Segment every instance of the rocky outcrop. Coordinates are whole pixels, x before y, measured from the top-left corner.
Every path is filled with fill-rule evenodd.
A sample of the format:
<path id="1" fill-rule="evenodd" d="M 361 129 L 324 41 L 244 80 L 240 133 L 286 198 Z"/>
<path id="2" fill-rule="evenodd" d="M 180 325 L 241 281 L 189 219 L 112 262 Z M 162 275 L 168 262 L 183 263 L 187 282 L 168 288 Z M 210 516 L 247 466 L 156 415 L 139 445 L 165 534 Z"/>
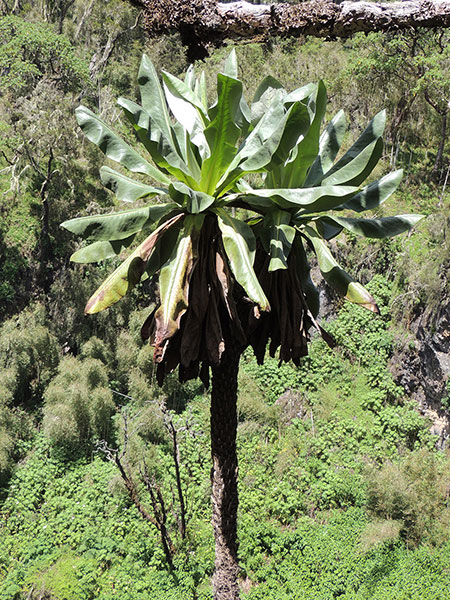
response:
<path id="1" fill-rule="evenodd" d="M 439 309 L 433 313 L 425 311 L 412 323 L 411 329 L 415 337 L 414 342 L 410 342 L 407 346 L 393 356 L 390 367 L 396 383 L 404 387 L 408 394 L 417 399 L 421 412 L 433 421 L 432 432 L 439 436 L 439 442 L 441 446 L 448 445 L 450 434 L 450 413 L 443 405 L 442 401 L 448 394 L 447 382 L 450 376 L 450 298 L 445 298 L 441 303 Z"/>

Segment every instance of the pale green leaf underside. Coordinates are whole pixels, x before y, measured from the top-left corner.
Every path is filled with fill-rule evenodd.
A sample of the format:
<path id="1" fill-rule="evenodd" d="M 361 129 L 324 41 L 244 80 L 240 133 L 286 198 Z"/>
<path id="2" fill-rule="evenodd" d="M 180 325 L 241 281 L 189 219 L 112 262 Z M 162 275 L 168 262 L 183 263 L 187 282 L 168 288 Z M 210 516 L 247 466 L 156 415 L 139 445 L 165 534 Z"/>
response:
<path id="1" fill-rule="evenodd" d="M 75 112 L 78 123 L 88 139 L 97 145 L 105 154 L 109 158 L 121 164 L 131 171 L 146 174 L 160 183 L 166 184 L 170 183 L 169 178 L 163 173 L 147 161 L 125 142 L 108 126 L 91 111 L 83 106 L 79 106 Z"/>
<path id="2" fill-rule="evenodd" d="M 259 207 L 268 207 L 273 206 L 272 201 L 282 209 L 294 208 L 299 208 L 304 207 L 298 213 L 299 216 L 308 212 L 312 212 L 332 209 L 342 204 L 358 192 L 359 188 L 352 186 L 320 186 L 322 187 L 308 188 L 262 189 L 250 191 L 236 195 L 236 198 L 240 198 L 252 206 Z"/>
<path id="3" fill-rule="evenodd" d="M 88 263 L 99 262 L 108 258 L 110 258 L 120 254 L 124 248 L 126 248 L 131 244 L 135 237 L 134 233 L 131 237 L 120 240 L 106 241 L 98 241 L 82 248 L 73 254 L 70 258 L 71 262 L 82 263 Z"/>
<path id="4" fill-rule="evenodd" d="M 329 218 L 352 233 L 369 238 L 376 238 L 381 239 L 393 237 L 411 229 L 423 218 L 423 215 L 411 214 L 388 217 L 384 217 L 375 219 L 353 218 L 346 218 L 334 216 Z"/>
<path id="5" fill-rule="evenodd" d="M 114 192 L 118 199 L 125 202 L 133 202 L 141 198 L 167 194 L 167 188 L 157 188 L 132 179 L 106 166 L 100 168 L 100 175 L 102 183 L 109 189 Z"/>
<path id="6" fill-rule="evenodd" d="M 175 203 L 169 203 L 165 204 L 159 204 L 131 210 L 108 214 L 98 215 L 76 218 L 63 223 L 60 225 L 69 231 L 86 239 L 95 240 L 117 240 L 124 239 L 150 225 L 178 207 Z"/>

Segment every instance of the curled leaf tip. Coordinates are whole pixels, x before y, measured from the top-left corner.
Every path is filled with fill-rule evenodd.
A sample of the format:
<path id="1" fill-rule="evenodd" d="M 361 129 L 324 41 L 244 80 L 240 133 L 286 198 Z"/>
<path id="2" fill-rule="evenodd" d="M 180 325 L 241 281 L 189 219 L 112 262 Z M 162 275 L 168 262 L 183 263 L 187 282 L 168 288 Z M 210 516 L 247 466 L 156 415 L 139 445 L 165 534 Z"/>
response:
<path id="1" fill-rule="evenodd" d="M 371 303 L 367 303 L 361 304 L 359 305 L 369 310 L 375 314 L 380 314 L 380 311 L 378 305 L 374 302 L 369 302 Z"/>

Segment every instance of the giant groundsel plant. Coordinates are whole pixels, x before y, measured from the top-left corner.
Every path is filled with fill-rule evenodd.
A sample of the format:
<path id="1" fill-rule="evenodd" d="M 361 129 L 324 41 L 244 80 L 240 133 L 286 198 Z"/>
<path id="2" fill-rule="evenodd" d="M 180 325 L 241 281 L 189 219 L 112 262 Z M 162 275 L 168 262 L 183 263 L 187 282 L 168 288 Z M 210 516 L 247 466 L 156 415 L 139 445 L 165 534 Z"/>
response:
<path id="1" fill-rule="evenodd" d="M 281 344 L 280 359 L 298 361 L 307 351 L 307 332 L 318 313 L 318 293 L 309 275 L 307 248 L 315 252 L 323 277 L 343 296 L 376 312 L 376 304 L 368 292 L 338 265 L 325 242 L 344 230 L 369 237 L 390 237 L 408 229 L 421 217 L 416 215 L 370 219 L 347 217 L 347 211 L 359 212 L 376 208 L 396 190 L 402 176 L 399 170 L 361 188 L 381 157 L 385 112 L 379 113 L 348 151 L 336 160 L 346 129 L 344 112 L 340 111 L 320 135 L 326 108 L 326 91 L 323 83 L 309 84 L 288 94 L 274 78 L 268 76 L 258 88 L 251 107 L 245 101 L 233 51 L 217 79 L 217 100 L 209 107 L 204 74 L 197 78 L 191 66 L 183 81 L 163 71 L 162 86 L 151 62 L 144 56 L 138 74 L 142 105 L 122 98 L 117 100 L 150 161 L 127 144 L 86 107 L 77 108 L 77 119 L 86 136 L 103 150 L 107 157 L 145 178 L 133 179 L 106 166 L 100 170 L 102 182 L 124 203 L 157 196 L 158 203 L 122 212 L 70 220 L 62 225 L 91 242 L 71 257 L 76 262 L 98 261 L 123 252 L 143 230 L 150 233 L 94 294 L 85 308 L 88 314 L 110 307 L 143 278 L 159 272 L 161 305 L 144 324 L 143 337 L 152 337 L 160 382 L 166 373 L 179 365 L 181 381 L 200 375 L 207 384 L 209 365 L 218 363 L 224 347 L 223 326 L 226 319 L 243 346 L 249 338 L 261 362 L 269 338 L 272 355 Z M 263 172 L 264 187 L 253 190 L 245 180 L 246 174 Z M 253 219 L 239 220 L 230 209 L 241 207 L 255 214 Z M 255 250 L 260 254 L 255 266 Z M 238 311 L 236 300 L 244 306 Z"/>
<path id="2" fill-rule="evenodd" d="M 121 265 L 113 272 L 87 302 L 86 313 L 96 313 L 115 304 L 141 280 L 159 273 L 160 302 L 143 325 L 142 336 L 152 340 L 159 384 L 167 373 L 178 367 L 181 382 L 199 376 L 207 386 L 212 371 L 211 420 L 213 522 L 216 547 L 216 569 L 213 583 L 215 600 L 233 600 L 239 597 L 236 529 L 237 515 L 236 401 L 239 355 L 250 344 L 261 363 L 268 343 L 272 356 L 280 348 L 279 360 L 298 362 L 307 352 L 308 331 L 314 324 L 329 343 L 333 342 L 316 322 L 319 300 L 317 290 L 311 278 L 308 256 L 314 253 L 323 276 L 344 297 L 376 312 L 378 308 L 370 294 L 339 266 L 326 243 L 344 229 L 358 235 L 381 238 L 399 234 L 417 223 L 418 215 L 363 219 L 358 213 L 378 208 L 398 187 L 402 174 L 399 170 L 367 185 L 363 184 L 381 158 L 385 113 L 376 116 L 350 149 L 338 156 L 345 132 L 345 117 L 340 111 L 321 133 L 326 107 L 326 92 L 323 83 L 308 85 L 289 93 L 271 76 L 262 81 L 250 106 L 245 101 L 233 51 L 217 79 L 216 101 L 209 105 L 204 75 L 197 76 L 191 66 L 183 81 L 163 71 L 161 82 L 151 62 L 144 55 L 139 72 L 141 104 L 120 98 L 118 102 L 144 150 L 140 154 L 86 107 L 77 108 L 77 119 L 87 138 L 98 145 L 108 158 L 128 169 L 133 177 L 104 165 L 100 173 L 103 184 L 123 202 L 139 202 L 137 209 L 72 219 L 62 225 L 88 242 L 71 257 L 74 262 L 95 262 L 123 253 L 136 242 Z"/>
<path id="3" fill-rule="evenodd" d="M 275 114 L 284 127 L 279 144 L 265 168 L 263 189 L 253 189 L 243 181 L 238 183 L 241 192 L 235 195 L 237 204 L 259 214 L 250 222 L 259 244 L 259 255 L 255 267 L 264 291 L 273 309 L 258 320 L 250 316 L 248 336 L 259 362 L 263 361 L 268 339 L 272 356 L 280 345 L 280 360 L 299 362 L 300 357 L 307 353 L 308 330 L 314 323 L 329 344 L 333 342 L 315 321 L 319 308 L 319 294 L 311 279 L 306 249 L 314 251 L 323 278 L 345 298 L 378 313 L 375 301 L 365 288 L 357 282 L 337 263 L 326 242 L 339 234 L 344 229 L 358 235 L 375 238 L 392 237 L 409 229 L 422 218 L 420 214 L 380 218 L 361 218 L 346 215 L 378 208 L 397 189 L 402 177 L 402 170 L 393 172 L 367 185 L 361 186 L 382 157 L 383 146 L 382 137 L 386 119 L 385 110 L 376 115 L 352 146 L 337 160 L 346 129 L 345 114 L 340 110 L 320 135 L 326 107 L 326 91 L 323 83 L 309 84 L 290 93 L 286 92 L 276 80 L 267 76 L 258 89 L 251 110 L 252 120 L 265 129 Z"/>

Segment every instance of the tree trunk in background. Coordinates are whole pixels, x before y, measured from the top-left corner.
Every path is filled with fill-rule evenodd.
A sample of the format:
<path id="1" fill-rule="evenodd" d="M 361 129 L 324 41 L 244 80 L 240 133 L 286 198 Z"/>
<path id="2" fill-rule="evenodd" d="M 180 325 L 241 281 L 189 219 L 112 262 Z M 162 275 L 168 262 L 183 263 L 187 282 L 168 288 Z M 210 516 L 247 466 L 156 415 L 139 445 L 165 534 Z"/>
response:
<path id="1" fill-rule="evenodd" d="M 261 41 L 272 36 L 294 37 L 308 35 L 330 39 L 347 38 L 358 32 L 409 30 L 421 27 L 450 27 L 450 0 L 408 0 L 401 2 L 381 2 L 353 1 L 335 2 L 331 0 L 316 0 L 294 4 L 282 3 L 258 5 L 243 1 L 226 3 L 213 0 L 128 0 L 143 9 L 144 14 L 144 25 L 150 35 L 179 31 L 182 40 L 188 49 L 188 58 L 192 60 L 204 58 L 208 53 L 208 46 L 218 46 L 228 39 L 252 41 Z"/>
<path id="2" fill-rule="evenodd" d="M 212 463 L 211 479 L 212 485 L 212 519 L 215 541 L 215 569 L 213 580 L 214 600 L 239 600 L 237 547 L 238 469 L 236 447 L 237 417 L 237 380 L 241 350 L 231 339 L 227 344 L 219 366 L 212 368 L 211 415 L 211 441 Z"/>
<path id="3" fill-rule="evenodd" d="M 441 129 L 441 136 L 439 145 L 433 168 L 432 173 L 433 178 L 439 182 L 441 175 L 442 165 L 444 153 L 445 145 L 447 137 L 447 122 L 448 114 L 444 113 L 442 116 Z"/>

